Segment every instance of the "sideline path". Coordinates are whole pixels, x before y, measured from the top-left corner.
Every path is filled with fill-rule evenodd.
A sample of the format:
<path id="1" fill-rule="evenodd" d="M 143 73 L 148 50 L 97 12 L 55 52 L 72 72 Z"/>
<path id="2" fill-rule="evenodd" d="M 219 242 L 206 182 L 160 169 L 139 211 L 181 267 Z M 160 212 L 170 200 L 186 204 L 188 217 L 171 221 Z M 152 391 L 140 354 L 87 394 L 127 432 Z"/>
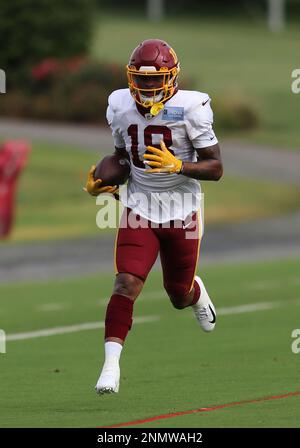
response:
<path id="1" fill-rule="evenodd" d="M 236 142 L 238 141 L 221 140 L 220 142 L 225 171 L 227 173 L 244 176 L 300 185 L 300 176 L 299 172 L 300 162 L 300 152 L 295 151 L 283 150 L 279 148 L 268 148 L 258 145 Z M 32 141 L 46 141 L 54 143 L 64 143 L 89 150 L 93 150 L 103 154 L 113 151 L 113 145 L 110 131 L 108 127 L 80 125 L 43 123 L 30 121 L 19 121 L 10 119 L 0 118 L 0 136 L 6 138 L 25 138 Z"/>
<path id="2" fill-rule="evenodd" d="M 100 237 L 74 240 L 35 243 L 33 244 L 0 245 L 0 282 L 53 279 L 109 272 L 113 275 L 114 271 L 113 257 L 114 253 L 114 237 L 104 238 Z M 280 218 L 220 226 L 206 226 L 203 241 L 201 245 L 200 266 L 208 263 L 268 260 L 285 257 L 300 257 L 300 211 L 299 213 Z"/>

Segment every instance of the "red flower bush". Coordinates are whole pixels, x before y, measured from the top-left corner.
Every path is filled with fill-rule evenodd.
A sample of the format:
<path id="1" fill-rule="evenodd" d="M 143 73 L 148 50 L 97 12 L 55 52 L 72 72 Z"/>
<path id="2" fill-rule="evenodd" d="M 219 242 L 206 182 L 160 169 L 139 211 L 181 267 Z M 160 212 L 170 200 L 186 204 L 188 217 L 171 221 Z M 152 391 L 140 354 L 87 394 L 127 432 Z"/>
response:
<path id="1" fill-rule="evenodd" d="M 49 58 L 44 60 L 35 66 L 31 69 L 31 74 L 32 78 L 36 81 L 42 81 L 54 75 L 59 71 L 60 67 L 61 64 L 59 60 L 54 58 Z"/>

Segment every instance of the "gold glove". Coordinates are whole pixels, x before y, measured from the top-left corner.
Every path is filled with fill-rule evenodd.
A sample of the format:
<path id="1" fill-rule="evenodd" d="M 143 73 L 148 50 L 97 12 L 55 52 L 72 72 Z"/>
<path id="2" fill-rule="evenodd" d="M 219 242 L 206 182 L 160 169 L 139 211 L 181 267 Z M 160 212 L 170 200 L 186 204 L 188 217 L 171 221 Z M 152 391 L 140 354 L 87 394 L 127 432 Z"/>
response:
<path id="1" fill-rule="evenodd" d="M 148 169 L 144 171 L 147 173 L 180 173 L 182 166 L 182 161 L 176 158 L 167 148 L 164 142 L 161 139 L 160 144 L 161 149 L 156 148 L 151 146 L 147 146 L 147 150 L 152 152 L 154 154 L 144 154 L 144 159 L 146 159 L 144 163 L 154 168 Z"/>
<path id="2" fill-rule="evenodd" d="M 118 191 L 118 187 L 117 185 L 113 186 L 105 186 L 101 187 L 102 180 L 100 179 L 95 180 L 94 177 L 94 173 L 96 169 L 96 165 L 93 165 L 90 169 L 89 173 L 88 174 L 86 185 L 83 189 L 83 190 L 87 192 L 91 195 L 93 196 L 97 196 L 102 193 L 109 193 L 113 194 L 117 192 Z"/>

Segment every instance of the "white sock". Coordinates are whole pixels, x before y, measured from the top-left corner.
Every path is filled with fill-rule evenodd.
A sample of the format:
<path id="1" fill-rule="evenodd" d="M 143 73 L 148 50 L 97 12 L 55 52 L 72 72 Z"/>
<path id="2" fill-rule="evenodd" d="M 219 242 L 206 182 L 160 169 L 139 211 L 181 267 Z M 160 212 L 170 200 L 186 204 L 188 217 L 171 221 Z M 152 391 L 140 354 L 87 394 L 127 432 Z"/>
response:
<path id="1" fill-rule="evenodd" d="M 104 343 L 106 344 L 104 345 L 105 349 L 105 359 L 107 359 L 113 356 L 114 357 L 115 357 L 119 360 L 123 346 L 120 344 L 115 342 L 109 341 Z"/>

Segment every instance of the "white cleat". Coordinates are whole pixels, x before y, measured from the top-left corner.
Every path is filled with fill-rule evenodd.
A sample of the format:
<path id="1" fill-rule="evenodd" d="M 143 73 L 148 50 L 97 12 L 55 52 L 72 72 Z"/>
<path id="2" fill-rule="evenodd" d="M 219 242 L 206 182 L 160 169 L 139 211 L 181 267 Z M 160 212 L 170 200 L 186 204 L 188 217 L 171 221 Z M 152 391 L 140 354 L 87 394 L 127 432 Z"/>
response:
<path id="1" fill-rule="evenodd" d="M 120 371 L 118 359 L 112 356 L 105 361 L 102 371 L 95 387 L 96 392 L 99 394 L 107 394 L 118 393 L 119 389 L 120 375 Z"/>
<path id="2" fill-rule="evenodd" d="M 214 305 L 210 299 L 205 287 L 199 276 L 195 276 L 195 280 L 198 284 L 200 288 L 200 297 L 198 301 L 195 305 L 192 305 L 195 315 L 202 329 L 206 332 L 210 332 L 214 330 L 216 319 L 216 311 Z"/>

